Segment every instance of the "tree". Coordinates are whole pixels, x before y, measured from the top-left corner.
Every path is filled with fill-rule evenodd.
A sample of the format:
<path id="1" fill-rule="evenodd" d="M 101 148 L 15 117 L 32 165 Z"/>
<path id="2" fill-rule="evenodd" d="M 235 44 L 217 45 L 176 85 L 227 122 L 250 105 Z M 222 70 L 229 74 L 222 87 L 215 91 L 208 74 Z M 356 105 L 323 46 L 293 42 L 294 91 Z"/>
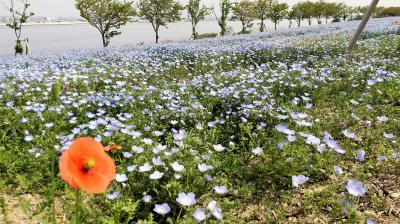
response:
<path id="1" fill-rule="evenodd" d="M 304 18 L 302 10 L 302 7 L 301 3 L 295 3 L 297 4 L 293 5 L 292 10 L 295 18 L 297 22 L 298 27 L 300 27 L 301 23 L 301 22 Z"/>
<path id="2" fill-rule="evenodd" d="M 271 7 L 274 0 L 257 0 L 254 2 L 255 14 L 256 18 L 260 20 L 261 24 L 260 25 L 260 32 L 264 32 L 265 28 L 266 29 L 265 25 L 265 21 L 268 17 L 270 10 Z"/>
<path id="3" fill-rule="evenodd" d="M 136 13 L 132 5 L 134 3 L 129 1 L 121 2 L 114 0 L 77 0 L 75 6 L 80 12 L 80 16 L 87 20 L 89 24 L 96 28 L 100 32 L 102 40 L 103 47 L 108 47 L 111 38 L 122 33 L 118 30 L 124 25 L 130 21 L 131 17 L 135 15 Z"/>
<path id="4" fill-rule="evenodd" d="M 277 24 L 281 21 L 286 18 L 288 12 L 288 8 L 289 8 L 288 4 L 284 3 L 276 3 L 272 5 L 271 11 L 270 18 L 274 24 L 275 30 L 277 30 Z"/>
<path id="5" fill-rule="evenodd" d="M 139 11 L 139 15 L 150 22 L 156 35 L 156 43 L 160 42 L 159 41 L 159 27 L 167 27 L 168 23 L 172 23 L 181 20 L 181 12 L 184 8 L 178 1 L 170 0 L 140 0 L 138 5 Z"/>
<path id="6" fill-rule="evenodd" d="M 343 21 L 345 21 L 356 11 L 352 8 L 354 7 L 349 6 L 344 3 L 339 3 L 337 7 L 338 7 L 336 18 L 342 18 Z"/>
<path id="7" fill-rule="evenodd" d="M 202 0 L 189 0 L 189 2 L 187 6 L 188 16 L 191 22 L 192 26 L 192 38 L 196 40 L 197 38 L 198 40 L 198 34 L 196 30 L 196 27 L 200 20 L 202 20 L 206 17 L 205 16 L 209 14 L 211 10 L 211 8 L 209 8 L 204 5 L 200 5 L 200 1 Z"/>
<path id="8" fill-rule="evenodd" d="M 31 5 L 28 0 L 20 0 L 23 6 L 23 10 L 19 10 L 15 9 L 15 5 L 14 0 L 10 0 L 10 6 L 8 6 L 4 4 L 4 6 L 10 13 L 12 17 L 12 21 L 13 22 L 5 24 L 9 27 L 14 30 L 14 32 L 16 39 L 16 44 L 14 48 L 15 52 L 15 55 L 20 54 L 22 54 L 24 50 L 21 43 L 22 25 L 27 22 L 29 18 L 33 16 L 35 14 L 32 12 L 27 12 L 29 7 L 31 6 Z"/>
<path id="9" fill-rule="evenodd" d="M 338 10 L 338 4 L 336 3 L 327 3 L 325 2 L 322 8 L 322 15 L 325 19 L 326 24 L 330 18 L 332 18 L 337 14 Z"/>
<path id="10" fill-rule="evenodd" d="M 324 13 L 324 9 L 326 5 L 326 2 L 322 0 L 319 1 L 314 3 L 313 4 L 313 17 L 317 19 L 318 24 L 321 24 L 322 22 L 322 18 L 324 14 L 322 13 Z"/>
<path id="11" fill-rule="evenodd" d="M 296 19 L 296 12 L 292 9 L 290 10 L 289 10 L 286 18 L 289 22 L 289 28 L 293 27 L 292 26 L 292 21 Z"/>
<path id="12" fill-rule="evenodd" d="M 309 1 L 305 1 L 307 2 L 302 2 L 298 3 L 297 8 L 297 9 L 301 15 L 302 19 L 307 19 L 310 26 L 312 23 L 312 18 L 314 17 L 315 13 L 314 7 L 314 3 Z"/>
<path id="13" fill-rule="evenodd" d="M 239 2 L 235 3 L 232 9 L 233 13 L 233 17 L 232 19 L 241 21 L 242 27 L 241 33 L 243 34 L 247 32 L 247 29 L 252 27 L 252 22 L 255 17 L 255 12 L 253 3 L 249 0 L 242 0 Z"/>
<path id="14" fill-rule="evenodd" d="M 220 3 L 220 7 L 221 13 L 220 17 L 217 16 L 214 9 L 214 14 L 216 18 L 221 30 L 220 33 L 221 36 L 225 36 L 225 35 L 227 31 L 227 21 L 230 11 L 231 7 L 231 2 L 228 0 L 221 0 Z"/>

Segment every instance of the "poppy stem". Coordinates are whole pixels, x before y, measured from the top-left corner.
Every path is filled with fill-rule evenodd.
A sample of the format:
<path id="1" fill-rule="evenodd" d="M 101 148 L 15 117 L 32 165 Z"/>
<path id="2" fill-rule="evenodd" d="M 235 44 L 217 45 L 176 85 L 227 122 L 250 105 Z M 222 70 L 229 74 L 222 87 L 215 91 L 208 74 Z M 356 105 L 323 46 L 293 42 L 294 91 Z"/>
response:
<path id="1" fill-rule="evenodd" d="M 79 223 L 80 215 L 80 193 L 79 189 L 76 189 L 75 192 L 75 214 L 74 223 L 79 224 L 80 222 Z"/>
<path id="2" fill-rule="evenodd" d="M 56 151 L 53 149 L 51 149 L 51 165 L 50 163 L 51 169 L 51 191 L 50 195 L 51 207 L 51 223 L 56 224 L 56 219 L 55 200 L 55 163 L 57 158 Z"/>

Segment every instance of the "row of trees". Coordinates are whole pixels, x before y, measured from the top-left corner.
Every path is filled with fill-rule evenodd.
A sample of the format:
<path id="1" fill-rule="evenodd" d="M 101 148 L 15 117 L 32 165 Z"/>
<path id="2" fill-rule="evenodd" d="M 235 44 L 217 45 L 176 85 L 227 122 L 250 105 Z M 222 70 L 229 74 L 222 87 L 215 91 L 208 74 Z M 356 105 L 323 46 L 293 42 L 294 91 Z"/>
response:
<path id="1" fill-rule="evenodd" d="M 196 29 L 198 23 L 208 15 L 213 13 L 220 27 L 220 35 L 223 36 L 227 34 L 229 29 L 227 22 L 230 20 L 236 20 L 241 22 L 242 28 L 240 33 L 248 33 L 253 24 L 254 19 L 260 21 L 259 28 L 260 32 L 264 32 L 266 28 L 265 24 L 268 19 L 272 21 L 276 30 L 279 23 L 283 20 L 287 19 L 291 28 L 295 20 L 300 27 L 301 21 L 306 20 L 310 26 L 314 18 L 320 24 L 324 18 L 326 24 L 331 18 L 334 21 L 348 20 L 354 16 L 360 16 L 366 11 L 366 7 L 351 7 L 343 3 L 334 3 L 321 0 L 316 2 L 306 1 L 300 2 L 294 5 L 290 8 L 288 4 L 284 3 L 280 3 L 276 0 L 220 0 L 219 5 L 219 12 L 216 12 L 214 8 L 203 5 L 200 0 L 190 0 L 186 6 L 181 5 L 177 0 L 140 0 L 135 8 L 133 2 L 122 2 L 115 0 L 77 0 L 76 6 L 82 17 L 86 19 L 92 25 L 98 29 L 102 36 L 104 48 L 109 45 L 110 38 L 121 33 L 117 30 L 123 25 L 130 21 L 132 17 L 138 16 L 150 22 L 154 30 L 155 34 L 156 44 L 159 40 L 159 31 L 161 27 L 167 27 L 168 23 L 172 23 L 181 20 L 181 14 L 183 10 L 187 10 L 187 14 L 192 26 L 192 34 L 191 38 L 198 39 L 199 35 Z M 387 9 L 380 7 L 381 11 L 388 14 Z"/>
<path id="2" fill-rule="evenodd" d="M 334 21 L 346 20 L 354 16 L 358 17 L 366 12 L 367 7 L 351 7 L 343 3 L 331 3 L 324 0 L 320 0 L 316 2 L 306 1 L 300 2 L 294 5 L 290 8 L 288 4 L 284 3 L 280 3 L 276 0 L 219 0 L 219 13 L 212 7 L 208 7 L 202 4 L 200 0 L 189 0 L 188 4 L 184 6 L 177 0 L 141 0 L 135 5 L 133 1 L 125 0 L 76 0 L 76 7 L 79 11 L 81 16 L 97 29 L 101 35 L 102 41 L 104 47 L 108 46 L 112 37 L 121 34 L 120 28 L 137 17 L 147 20 L 151 24 L 155 34 L 156 43 L 159 43 L 159 31 L 161 27 L 167 27 L 168 23 L 173 23 L 182 19 L 182 13 L 185 9 L 192 26 L 192 34 L 191 38 L 198 39 L 199 35 L 196 28 L 199 22 L 213 12 L 220 28 L 220 35 L 223 36 L 229 32 L 228 20 L 236 20 L 241 22 L 242 28 L 241 33 L 248 33 L 253 24 L 254 20 L 260 20 L 259 29 L 263 33 L 266 29 L 266 22 L 269 18 L 275 25 L 275 31 L 280 22 L 286 18 L 289 22 L 289 27 L 292 27 L 294 20 L 299 27 L 301 23 L 304 19 L 311 25 L 315 18 L 319 24 L 325 19 L 326 24 L 330 18 Z M 22 25 L 34 14 L 26 12 L 30 5 L 29 0 L 20 0 L 24 6 L 23 10 L 19 11 L 14 8 L 14 1 L 10 0 L 12 6 L 8 9 L 15 20 L 11 23 L 7 25 L 16 31 L 17 45 L 20 44 L 20 40 Z M 392 7 L 388 8 L 378 7 L 374 16 L 393 16 L 400 15 L 399 11 L 399 7 Z"/>

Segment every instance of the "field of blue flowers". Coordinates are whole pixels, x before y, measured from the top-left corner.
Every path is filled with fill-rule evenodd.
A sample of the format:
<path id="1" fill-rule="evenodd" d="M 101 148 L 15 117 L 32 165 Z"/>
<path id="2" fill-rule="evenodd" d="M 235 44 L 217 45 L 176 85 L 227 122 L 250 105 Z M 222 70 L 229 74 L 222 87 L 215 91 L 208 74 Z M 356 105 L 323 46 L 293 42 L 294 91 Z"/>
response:
<path id="1" fill-rule="evenodd" d="M 117 165 L 117 174 L 106 194 L 96 195 L 84 194 L 79 223 L 356 223 L 400 223 L 400 36 L 395 34 L 397 27 L 391 23 L 393 18 L 371 20 L 356 50 L 350 54 L 346 54 L 346 43 L 359 22 L 348 22 L 286 30 L 195 41 L 101 49 L 78 50 L 51 55 L 11 58 L 0 58 L 0 223 L 53 223 L 50 213 L 55 208 L 57 223 L 66 223 L 73 218 L 73 191 L 58 176 L 58 158 L 76 137 L 91 136 L 104 145 L 121 145 L 123 150 L 110 152 Z"/>

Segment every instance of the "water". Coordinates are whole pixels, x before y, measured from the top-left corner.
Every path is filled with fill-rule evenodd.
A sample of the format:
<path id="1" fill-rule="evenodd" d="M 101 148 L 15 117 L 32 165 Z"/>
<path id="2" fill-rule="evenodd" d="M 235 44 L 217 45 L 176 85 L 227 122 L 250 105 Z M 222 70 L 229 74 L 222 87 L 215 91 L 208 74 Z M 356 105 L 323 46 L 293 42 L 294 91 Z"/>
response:
<path id="1" fill-rule="evenodd" d="M 23 27 L 21 39 L 28 37 L 30 41 L 30 47 L 33 54 L 49 52 L 55 52 L 70 49 L 91 48 L 102 47 L 101 37 L 97 30 L 88 24 L 71 24 L 67 25 L 31 25 Z M 155 35 L 150 23 L 138 22 L 126 25 L 121 29 L 122 34 L 111 39 L 110 45 L 114 46 L 129 45 L 141 43 L 150 43 L 155 41 Z M 160 32 L 160 41 L 187 40 L 191 37 L 191 26 L 190 22 L 183 22 L 169 24 L 168 29 L 162 28 Z M 15 36 L 12 29 L 2 25 L 0 27 L 0 55 L 14 55 Z M 198 25 L 197 29 L 200 34 L 205 33 L 218 33 L 220 30 L 216 21 L 201 21 Z M 241 29 L 241 23 L 237 21 L 229 21 L 228 25 L 232 27 L 234 32 L 239 32 Z M 280 28 L 288 28 L 288 21 L 283 21 L 277 26 Z M 257 33 L 258 27 L 258 23 L 254 21 L 253 31 Z M 273 23 L 267 22 L 267 29 L 273 29 Z"/>

